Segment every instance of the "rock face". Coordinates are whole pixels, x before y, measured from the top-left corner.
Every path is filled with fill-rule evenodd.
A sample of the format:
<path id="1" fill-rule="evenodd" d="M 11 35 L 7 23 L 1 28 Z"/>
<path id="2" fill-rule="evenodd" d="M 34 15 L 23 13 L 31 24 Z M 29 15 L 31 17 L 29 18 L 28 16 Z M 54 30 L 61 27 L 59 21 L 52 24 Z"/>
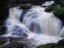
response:
<path id="1" fill-rule="evenodd" d="M 60 7 L 56 9 L 55 9 L 53 13 L 54 13 L 55 16 L 59 18 L 62 22 L 62 23 L 64 27 L 64 7 Z"/>
<path id="2" fill-rule="evenodd" d="M 2 0 L 0 0 L 0 35 L 4 33 L 5 33 L 6 29 L 7 28 L 3 25 L 6 23 L 3 22 L 7 19 L 9 12 L 8 8 L 5 7 L 9 6 Z"/>
<path id="3" fill-rule="evenodd" d="M 37 5 L 44 3 L 46 1 L 52 1 L 50 0 L 31 0 L 33 1 L 29 0 L 0 0 L 1 3 L 0 4 L 4 4 L 4 5 L 9 7 L 13 6 L 17 6 L 19 4 L 26 4 L 24 3 L 36 4 L 36 5 L 39 4 Z"/>
<path id="4" fill-rule="evenodd" d="M 64 0 L 54 0 L 55 2 L 61 5 L 64 5 Z"/>

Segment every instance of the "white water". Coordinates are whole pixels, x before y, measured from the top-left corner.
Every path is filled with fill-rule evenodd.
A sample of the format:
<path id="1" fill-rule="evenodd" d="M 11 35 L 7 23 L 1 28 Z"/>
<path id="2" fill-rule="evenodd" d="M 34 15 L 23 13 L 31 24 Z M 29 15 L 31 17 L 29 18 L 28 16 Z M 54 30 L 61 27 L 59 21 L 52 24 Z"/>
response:
<path id="1" fill-rule="evenodd" d="M 46 43 L 55 43 L 58 41 L 62 38 L 60 37 L 60 30 L 61 30 L 61 21 L 58 18 L 55 17 L 52 12 L 51 13 L 47 13 L 44 11 L 46 9 L 42 7 L 39 6 L 35 6 L 35 7 L 31 9 L 26 13 L 23 22 L 28 28 L 30 31 L 32 31 L 34 34 L 32 34 L 29 36 L 30 37 L 30 39 L 33 39 L 36 40 L 36 43 L 37 45 L 46 44 Z M 31 36 L 31 37 L 30 37 Z"/>
<path id="2" fill-rule="evenodd" d="M 51 12 L 52 13 L 47 13 L 43 10 L 45 10 L 45 8 L 38 6 L 37 6 L 33 8 L 28 11 L 25 15 L 23 22 L 32 32 L 35 32 L 49 35 L 58 36 L 59 36 L 60 31 L 61 27 L 61 22 L 58 18 L 54 17 L 53 13 Z"/>
<path id="3" fill-rule="evenodd" d="M 44 6 L 51 6 L 49 5 L 54 4 L 54 1 L 47 1 L 43 4 L 41 5 Z"/>
<path id="4" fill-rule="evenodd" d="M 55 17 L 52 12 L 48 13 L 45 12 L 45 8 L 40 6 L 36 6 L 31 8 L 31 9 L 29 9 L 29 11 L 25 15 L 22 24 L 19 19 L 20 19 L 20 17 L 23 11 L 22 9 L 19 9 L 19 7 L 11 8 L 9 12 L 9 18 L 6 20 L 6 25 L 8 28 L 6 36 L 13 36 L 14 34 L 15 36 L 25 36 L 26 37 L 26 39 L 30 40 L 31 39 L 33 39 L 36 42 L 34 43 L 37 47 L 38 45 L 47 44 L 47 43 L 56 43 L 63 38 L 61 36 L 62 34 L 64 34 L 64 32 L 63 31 L 61 31 L 61 21 L 58 18 Z M 27 36 L 27 37 L 26 37 Z"/>

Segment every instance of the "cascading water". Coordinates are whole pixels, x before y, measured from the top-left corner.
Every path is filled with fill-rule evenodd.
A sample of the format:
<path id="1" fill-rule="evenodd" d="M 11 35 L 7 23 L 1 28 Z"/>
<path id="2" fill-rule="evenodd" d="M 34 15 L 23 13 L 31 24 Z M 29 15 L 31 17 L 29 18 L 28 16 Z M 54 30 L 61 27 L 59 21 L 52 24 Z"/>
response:
<path id="1" fill-rule="evenodd" d="M 20 21 L 20 17 L 22 13 L 23 10 L 21 9 L 18 8 L 20 7 L 14 7 L 16 8 L 11 8 L 9 12 L 9 14 L 10 14 L 8 19 L 6 21 L 6 25 L 8 29 L 7 28 L 7 32 L 6 37 L 8 33 L 10 37 L 10 35 L 13 36 L 11 35 L 16 35 L 20 36 L 24 35 L 28 36 L 26 35 L 30 33 L 30 31 L 24 26 L 26 25 L 23 25 Z"/>
<path id="2" fill-rule="evenodd" d="M 34 42 L 35 46 L 36 46 L 49 43 L 55 43 L 63 38 L 59 35 L 63 35 L 62 34 L 63 33 L 61 30 L 61 27 L 62 23 L 59 19 L 54 16 L 53 12 L 48 13 L 46 12 L 45 11 L 46 8 L 39 6 L 35 6 L 30 9 L 29 10 L 24 16 L 23 20 L 24 21 L 20 22 L 20 17 L 23 11 L 22 9 L 19 9 L 19 7 L 15 7 L 10 9 L 9 14 L 9 16 L 7 20 L 6 21 L 7 30 L 7 34 L 3 36 L 8 36 L 6 37 L 10 36 L 14 36 L 15 34 L 16 38 L 18 36 L 23 37 L 27 37 L 25 38 L 29 40 L 32 39 L 36 42 Z M 61 34 L 60 31 L 61 32 L 62 32 Z"/>
<path id="3" fill-rule="evenodd" d="M 25 15 L 23 22 L 32 32 L 40 33 L 49 35 L 58 36 L 60 32 L 61 26 L 61 22 L 58 18 L 54 17 L 53 13 L 51 12 L 52 13 L 47 13 L 45 12 L 45 8 L 43 7 L 37 6 L 33 8 L 28 11 Z"/>
<path id="4" fill-rule="evenodd" d="M 60 38 L 59 34 L 60 36 L 61 24 L 62 22 L 57 18 L 54 16 L 52 12 L 49 13 L 45 12 L 45 8 L 40 6 L 36 6 L 32 8 L 25 14 L 23 22 L 27 27 L 29 30 L 36 34 L 34 37 L 31 37 L 38 42 L 35 43 L 38 45 L 49 43 L 53 43 L 52 42 L 54 43 L 57 42 Z M 53 40 L 55 41 L 52 41 Z"/>

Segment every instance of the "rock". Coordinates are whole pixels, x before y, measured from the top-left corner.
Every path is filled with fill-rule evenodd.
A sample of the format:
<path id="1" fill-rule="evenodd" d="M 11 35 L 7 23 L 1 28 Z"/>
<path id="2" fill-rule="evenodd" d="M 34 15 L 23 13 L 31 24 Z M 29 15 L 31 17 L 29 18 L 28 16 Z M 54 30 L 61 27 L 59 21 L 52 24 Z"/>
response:
<path id="1" fill-rule="evenodd" d="M 22 22 L 24 18 L 24 15 L 30 10 L 28 9 L 24 9 L 22 14 L 20 18 L 20 22 Z"/>
<path id="2" fill-rule="evenodd" d="M 3 2 L 0 3 L 0 35 L 4 34 L 6 30 L 6 27 L 5 27 L 5 21 L 8 18 L 9 12 L 8 8 L 6 8 L 6 4 Z M 1 0 L 0 0 L 1 1 Z M 3 0 L 2 1 L 3 1 Z"/>
<path id="3" fill-rule="evenodd" d="M 1 47 L 2 48 L 6 48 L 4 47 L 9 48 L 24 48 L 26 45 L 22 43 L 12 42 L 11 43 L 5 46 Z"/>
<path id="4" fill-rule="evenodd" d="M 46 12 L 50 12 L 56 9 L 57 7 L 57 5 L 55 4 L 53 4 L 49 6 L 45 9 Z"/>
<path id="5" fill-rule="evenodd" d="M 50 44 L 43 45 L 36 47 L 39 48 L 54 48 L 55 46 L 55 44 L 54 43 L 50 43 Z"/>
<path id="6" fill-rule="evenodd" d="M 55 9 L 53 13 L 55 13 L 53 14 L 61 20 L 64 21 L 64 7 L 60 7 L 56 9 Z"/>
<path id="7" fill-rule="evenodd" d="M 60 40 L 57 44 L 57 46 L 64 46 L 64 39 L 62 40 Z"/>
<path id="8" fill-rule="evenodd" d="M 55 2 L 56 3 L 64 6 L 64 0 L 54 0 Z"/>
<path id="9" fill-rule="evenodd" d="M 6 41 L 2 40 L 0 40 L 0 45 L 4 44 Z"/>
<path id="10" fill-rule="evenodd" d="M 64 48 L 64 39 L 59 41 L 57 42 L 59 43 L 50 43 L 45 45 L 41 45 L 36 48 Z"/>
<path id="11" fill-rule="evenodd" d="M 2 35 L 6 33 L 7 27 L 5 26 L 1 26 L 0 29 L 0 35 Z"/>
<path id="12" fill-rule="evenodd" d="M 17 6 L 20 4 L 26 4 L 27 3 L 35 5 L 40 5 L 44 3 L 46 1 L 52 1 L 50 0 L 31 0 L 33 1 L 29 0 L 0 0 L 1 3 L 0 4 L 4 4 L 4 6 L 8 8 L 12 7 Z"/>

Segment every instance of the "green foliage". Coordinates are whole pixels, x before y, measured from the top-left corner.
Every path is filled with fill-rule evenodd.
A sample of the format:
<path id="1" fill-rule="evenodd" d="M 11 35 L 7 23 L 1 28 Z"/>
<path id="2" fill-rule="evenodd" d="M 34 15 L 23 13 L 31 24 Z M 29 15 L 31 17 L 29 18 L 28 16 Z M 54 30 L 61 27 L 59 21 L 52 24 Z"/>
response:
<path id="1" fill-rule="evenodd" d="M 64 15 L 64 7 L 58 7 L 58 8 L 54 10 L 54 14 L 57 15 Z"/>
<path id="2" fill-rule="evenodd" d="M 54 4 L 50 6 L 49 7 L 49 8 L 54 10 L 54 9 L 58 8 L 59 5 Z"/>
<path id="3" fill-rule="evenodd" d="M 58 8 L 59 5 L 55 4 L 50 5 L 48 8 L 47 7 L 45 11 L 49 12 L 54 10 Z"/>
<path id="4" fill-rule="evenodd" d="M 49 12 L 53 11 L 53 14 L 61 20 L 64 21 L 64 6 L 58 5 L 59 4 L 54 4 L 50 6 L 44 11 Z"/>

